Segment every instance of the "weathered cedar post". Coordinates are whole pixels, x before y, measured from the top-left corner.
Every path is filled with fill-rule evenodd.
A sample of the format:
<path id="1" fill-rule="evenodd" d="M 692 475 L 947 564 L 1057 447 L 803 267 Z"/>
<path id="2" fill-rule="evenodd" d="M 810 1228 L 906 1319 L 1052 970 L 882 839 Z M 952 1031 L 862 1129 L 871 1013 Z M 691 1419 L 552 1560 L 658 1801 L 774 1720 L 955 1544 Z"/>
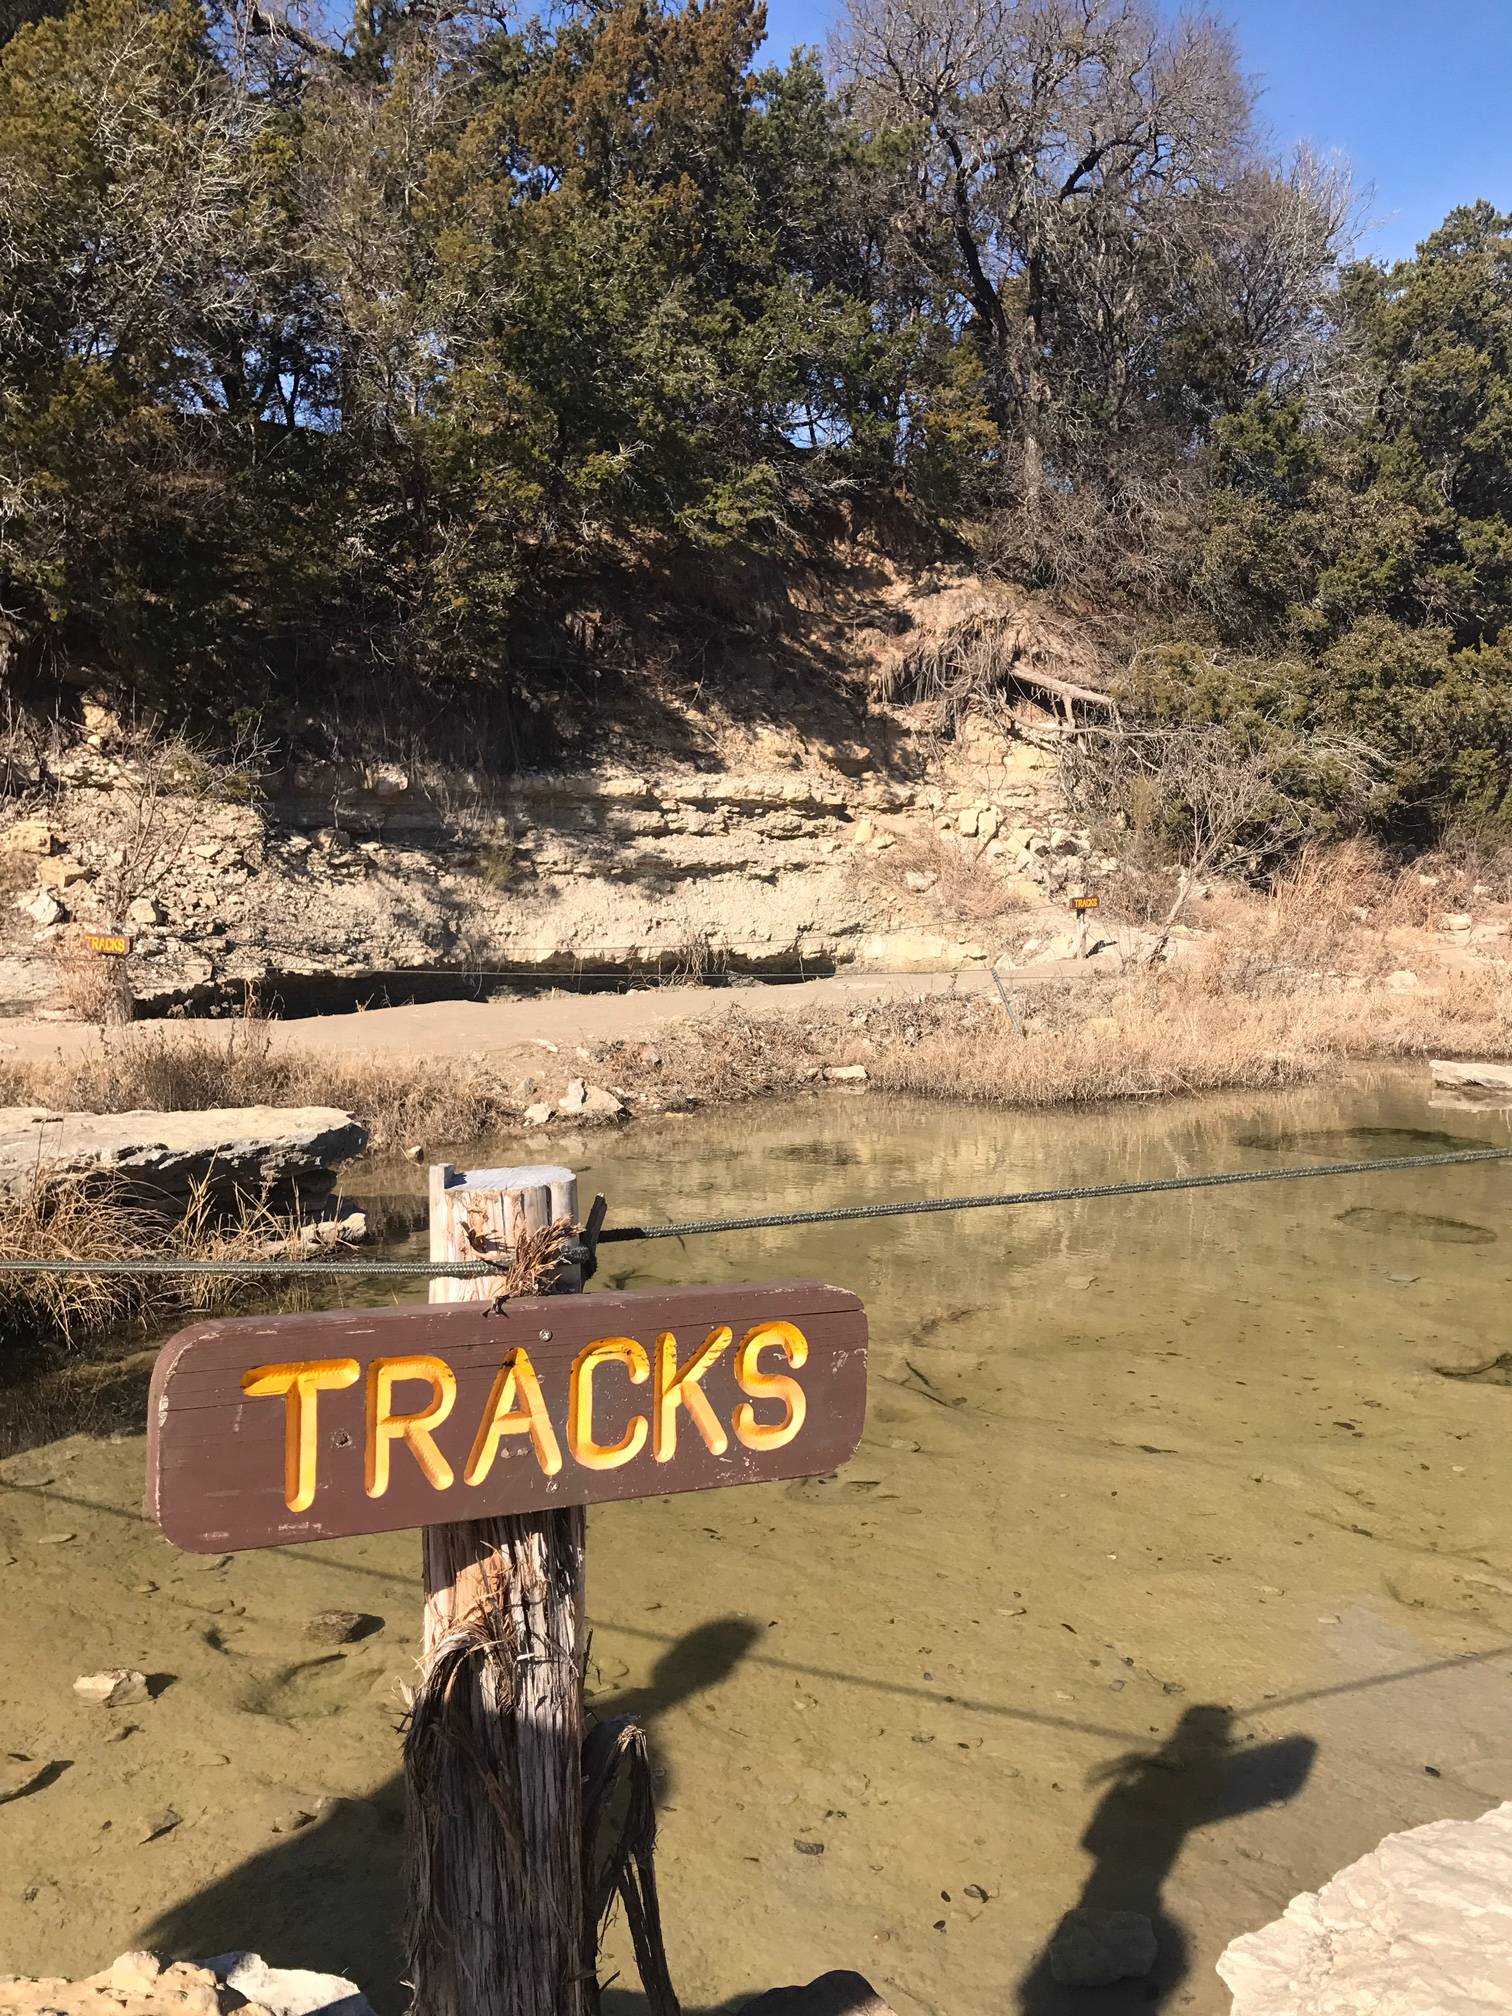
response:
<path id="1" fill-rule="evenodd" d="M 421 1669 L 406 1747 L 411 1835 L 408 1953 L 415 2016 L 591 2016 L 597 2005 L 593 1937 L 585 1922 L 582 1816 L 584 1509 L 576 1507 L 427 1527 L 423 1532 L 425 1611 Z M 431 1301 L 492 1300 L 500 1293 L 571 1292 L 582 1287 L 581 1270 L 570 1262 L 547 1266 L 550 1227 L 578 1224 L 577 1178 L 563 1167 L 538 1166 L 459 1173 L 441 1164 L 430 1169 L 430 1251 L 433 1261 L 500 1257 L 499 1276 L 431 1279 Z"/>

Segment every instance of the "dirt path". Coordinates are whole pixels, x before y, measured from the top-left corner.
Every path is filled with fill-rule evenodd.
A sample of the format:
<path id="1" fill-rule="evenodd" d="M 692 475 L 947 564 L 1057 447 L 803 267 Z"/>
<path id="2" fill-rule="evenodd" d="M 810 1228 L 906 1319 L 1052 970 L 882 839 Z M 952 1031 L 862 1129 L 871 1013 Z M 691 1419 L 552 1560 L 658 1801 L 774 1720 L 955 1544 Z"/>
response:
<path id="1" fill-rule="evenodd" d="M 776 1015 L 835 1008 L 900 995 L 979 994 L 992 988 L 985 971 L 943 973 L 845 975 L 784 985 L 721 989 L 673 987 L 595 994 L 550 993 L 481 1002 L 455 1000 L 271 1022 L 268 1026 L 274 1049 L 338 1057 L 406 1056 L 496 1058 L 543 1041 L 563 1046 L 652 1036 L 674 1023 L 719 1016 L 737 1008 L 747 1014 Z M 0 1060 L 22 1063 L 76 1058 L 90 1053 L 102 1038 L 95 1025 L 19 1020 L 0 1022 Z M 230 1024 L 186 1020 L 132 1025 L 161 1031 L 166 1039 L 202 1037 Z M 1062 975 L 1061 967 L 1012 976 L 1014 987 Z"/>

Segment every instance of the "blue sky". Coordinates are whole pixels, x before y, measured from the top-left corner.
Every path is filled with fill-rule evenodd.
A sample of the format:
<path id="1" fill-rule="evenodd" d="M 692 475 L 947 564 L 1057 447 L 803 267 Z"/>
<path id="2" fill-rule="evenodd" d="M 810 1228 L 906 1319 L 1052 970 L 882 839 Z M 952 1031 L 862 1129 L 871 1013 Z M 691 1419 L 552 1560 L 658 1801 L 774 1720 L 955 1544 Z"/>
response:
<path id="1" fill-rule="evenodd" d="M 1283 149 L 1300 139 L 1350 158 L 1358 185 L 1371 185 L 1370 220 L 1360 251 L 1388 260 L 1408 253 L 1454 204 L 1483 195 L 1503 208 L 1512 208 L 1512 0 L 1231 0 L 1213 9 L 1234 28 L 1244 66 L 1261 84 L 1260 120 Z M 822 42 L 838 5 L 801 0 L 769 0 L 769 53 L 781 56 L 796 42 Z"/>

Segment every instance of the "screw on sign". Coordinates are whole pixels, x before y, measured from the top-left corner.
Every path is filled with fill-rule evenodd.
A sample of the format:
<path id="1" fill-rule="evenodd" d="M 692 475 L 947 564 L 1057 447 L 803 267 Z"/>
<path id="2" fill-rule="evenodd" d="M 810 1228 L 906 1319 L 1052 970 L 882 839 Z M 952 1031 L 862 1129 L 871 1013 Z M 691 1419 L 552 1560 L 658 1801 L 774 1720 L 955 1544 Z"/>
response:
<path id="1" fill-rule="evenodd" d="M 585 1509 L 587 1504 L 827 1474 L 855 1453 L 865 1420 L 867 1324 L 860 1302 L 845 1290 L 803 1281 L 575 1296 L 576 1181 L 568 1170 L 538 1167 L 459 1174 L 431 1170 L 431 1258 L 499 1260 L 498 1276 L 433 1280 L 429 1306 L 236 1319 L 194 1325 L 164 1346 L 151 1379 L 147 1505 L 173 1543 L 219 1552 L 421 1527 L 426 1595 L 421 1668 L 404 1749 L 411 1815 L 408 1977 L 417 2016 L 594 2016 L 598 1934 L 617 1892 L 625 1904 L 652 2016 L 675 2011 L 649 1868 L 654 1825 L 643 1739 L 627 1720 L 583 1729 Z M 518 1295 L 522 1256 L 549 1252 L 552 1295 Z M 643 1815 L 641 1838 L 598 1847 L 610 1813 Z M 634 1779 L 628 1804 L 615 1793 L 625 1774 Z"/>

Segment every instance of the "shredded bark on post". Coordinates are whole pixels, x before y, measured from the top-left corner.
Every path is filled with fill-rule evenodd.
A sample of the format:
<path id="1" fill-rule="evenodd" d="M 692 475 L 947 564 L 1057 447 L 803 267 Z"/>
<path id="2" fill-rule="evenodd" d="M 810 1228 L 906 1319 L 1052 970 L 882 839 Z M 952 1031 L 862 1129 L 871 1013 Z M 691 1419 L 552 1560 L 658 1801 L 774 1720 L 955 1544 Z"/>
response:
<path id="1" fill-rule="evenodd" d="M 616 1897 L 623 1902 L 639 1973 L 651 2016 L 681 2016 L 666 1957 L 654 1865 L 656 1826 L 653 1785 L 645 1731 L 629 1716 L 599 1723 L 587 1736 L 583 1753 L 585 1849 L 585 1893 L 588 1904 L 588 1932 L 596 1951 Z M 624 1780 L 623 1812 L 617 1832 L 595 1868 L 599 1835 L 607 1826 L 610 1803 Z"/>
<path id="2" fill-rule="evenodd" d="M 411 1819 L 411 1912 L 407 1939 L 416 2016 L 586 2016 L 596 2005 L 593 1945 L 585 1951 L 581 1843 L 583 1509 L 573 1508 L 539 1517 L 511 1517 L 428 1528 L 423 1537 L 428 1604 L 422 1678 L 414 1698 L 405 1750 Z"/>
<path id="3" fill-rule="evenodd" d="M 426 1608 L 421 1668 L 404 1749 L 410 1808 L 409 1917 L 405 1933 L 415 2016 L 593 2016 L 597 2006 L 595 1933 L 584 1894 L 582 1786 L 584 1511 L 570 1508 L 540 1516 L 505 1517 L 430 1527 L 422 1534 Z M 459 1183 L 443 1166 L 431 1171 L 432 1258 L 500 1257 L 499 1276 L 433 1281 L 432 1300 L 481 1299 L 579 1287 L 580 1277 L 561 1250 L 577 1218 L 576 1181 L 565 1169 L 498 1170 Z"/>

